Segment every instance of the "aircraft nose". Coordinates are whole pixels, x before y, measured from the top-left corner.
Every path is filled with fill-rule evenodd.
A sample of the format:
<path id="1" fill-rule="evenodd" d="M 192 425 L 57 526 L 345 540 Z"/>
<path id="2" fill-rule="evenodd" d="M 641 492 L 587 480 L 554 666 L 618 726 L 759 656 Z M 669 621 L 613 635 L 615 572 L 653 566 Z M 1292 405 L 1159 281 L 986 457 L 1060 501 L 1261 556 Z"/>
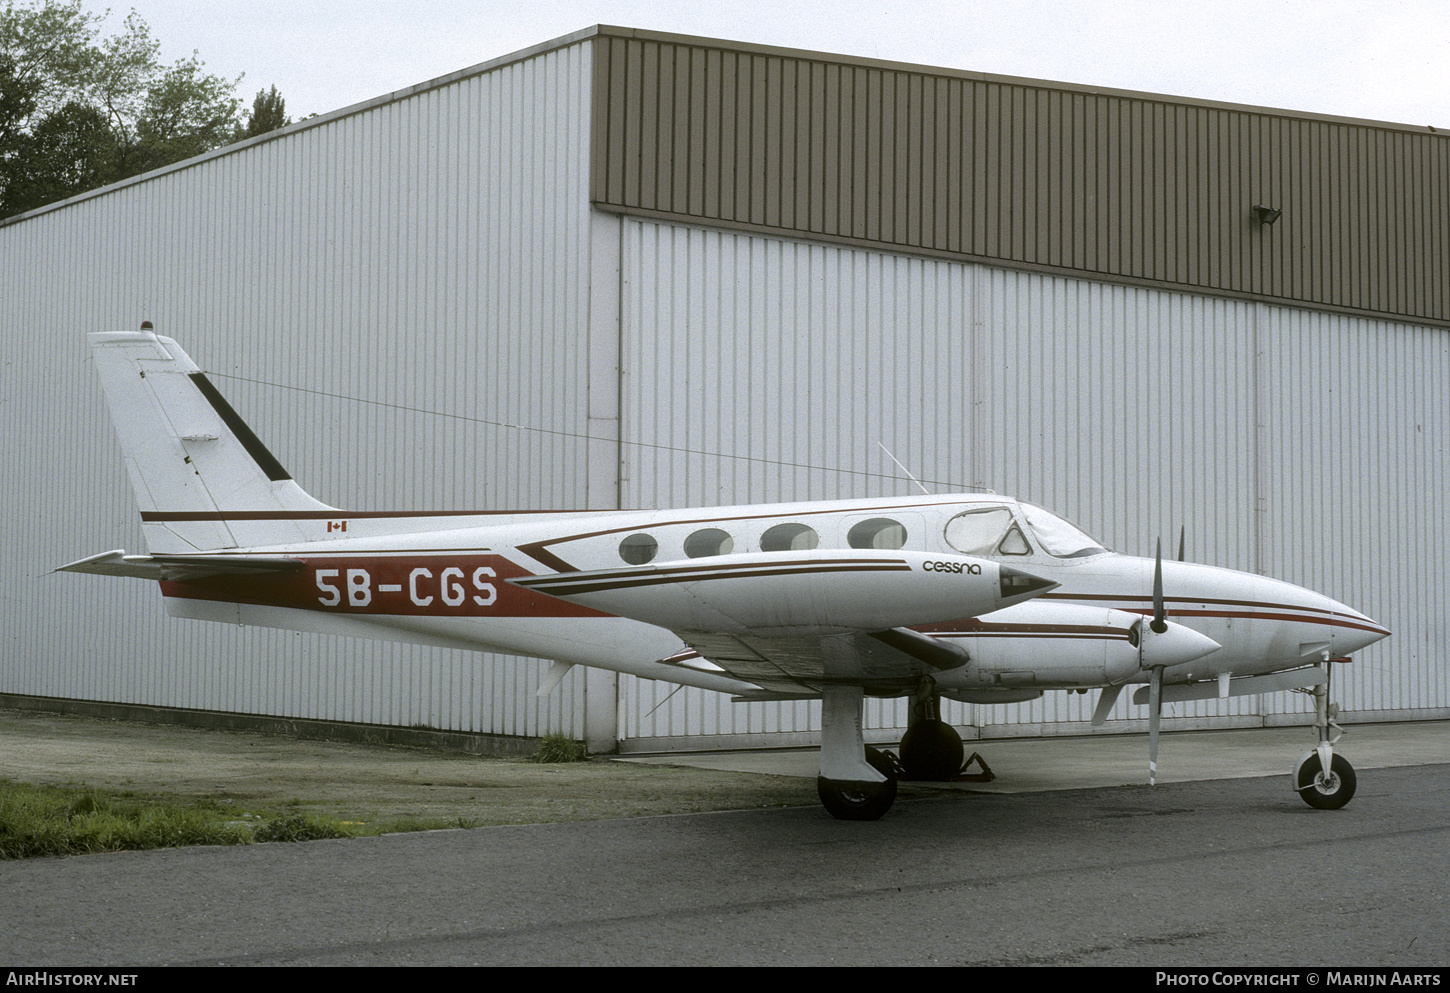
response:
<path id="1" fill-rule="evenodd" d="M 1339 603 L 1339 609 L 1331 621 L 1331 643 L 1333 651 L 1339 656 L 1347 656 L 1387 637 L 1391 634 L 1389 630 L 1367 616 Z"/>
<path id="2" fill-rule="evenodd" d="M 1317 622 L 1326 626 L 1329 634 L 1331 652 L 1336 656 L 1347 656 L 1389 636 L 1391 632 L 1385 627 L 1359 611 L 1335 599 L 1312 591 L 1299 589 L 1300 601 L 1306 613 L 1312 613 Z"/>

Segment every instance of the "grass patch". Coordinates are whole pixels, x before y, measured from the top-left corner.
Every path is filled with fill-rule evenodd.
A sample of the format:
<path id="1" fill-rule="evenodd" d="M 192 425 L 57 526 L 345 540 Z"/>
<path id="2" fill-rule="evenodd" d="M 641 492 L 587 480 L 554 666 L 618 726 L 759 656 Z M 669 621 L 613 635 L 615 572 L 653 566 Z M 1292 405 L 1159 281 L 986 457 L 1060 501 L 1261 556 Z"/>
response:
<path id="1" fill-rule="evenodd" d="M 225 845 L 370 836 L 393 832 L 474 826 L 458 818 L 404 818 L 387 821 L 365 822 L 292 812 L 240 813 L 211 801 L 187 805 L 150 800 L 130 794 L 114 795 L 82 787 L 37 786 L 0 779 L 0 860 L 198 845 Z"/>
<path id="2" fill-rule="evenodd" d="M 563 733 L 551 733 L 538 739 L 538 746 L 533 760 L 540 763 L 582 762 L 587 760 L 587 751 L 584 744 L 571 738 Z"/>

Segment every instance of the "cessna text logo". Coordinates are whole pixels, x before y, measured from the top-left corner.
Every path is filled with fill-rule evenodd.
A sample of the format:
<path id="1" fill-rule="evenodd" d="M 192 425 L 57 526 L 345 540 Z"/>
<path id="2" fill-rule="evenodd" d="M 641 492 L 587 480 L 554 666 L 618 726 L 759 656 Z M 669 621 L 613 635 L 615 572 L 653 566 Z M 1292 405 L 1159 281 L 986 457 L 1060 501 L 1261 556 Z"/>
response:
<path id="1" fill-rule="evenodd" d="M 973 575 L 981 575 L 981 566 L 975 563 L 940 561 L 927 561 L 922 564 L 923 571 L 945 573 L 963 573 Z"/>

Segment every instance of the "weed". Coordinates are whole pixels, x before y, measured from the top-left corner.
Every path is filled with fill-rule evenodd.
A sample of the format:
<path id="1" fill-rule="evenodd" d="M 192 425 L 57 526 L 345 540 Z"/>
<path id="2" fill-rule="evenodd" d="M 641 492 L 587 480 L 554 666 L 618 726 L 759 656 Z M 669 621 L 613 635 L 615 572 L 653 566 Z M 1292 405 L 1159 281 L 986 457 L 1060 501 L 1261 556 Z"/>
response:
<path id="1" fill-rule="evenodd" d="M 298 814 L 273 820 L 256 829 L 252 839 L 257 842 L 291 842 L 315 840 L 329 838 L 350 837 L 353 833 L 350 829 L 331 819 L 319 818 L 303 814 Z"/>
<path id="2" fill-rule="evenodd" d="M 538 763 L 556 763 L 585 761 L 588 754 L 583 743 L 575 740 L 562 733 L 551 733 L 540 738 L 534 758 Z"/>
<path id="3" fill-rule="evenodd" d="M 476 826 L 460 818 L 405 818 L 367 824 L 296 812 L 251 814 L 222 809 L 218 803 L 206 801 L 189 806 L 150 801 L 133 795 L 116 796 L 83 787 L 43 787 L 0 779 L 0 860 L 207 844 L 220 845 L 294 841 L 378 835 L 384 833 Z M 300 799 L 287 805 L 301 805 Z"/>

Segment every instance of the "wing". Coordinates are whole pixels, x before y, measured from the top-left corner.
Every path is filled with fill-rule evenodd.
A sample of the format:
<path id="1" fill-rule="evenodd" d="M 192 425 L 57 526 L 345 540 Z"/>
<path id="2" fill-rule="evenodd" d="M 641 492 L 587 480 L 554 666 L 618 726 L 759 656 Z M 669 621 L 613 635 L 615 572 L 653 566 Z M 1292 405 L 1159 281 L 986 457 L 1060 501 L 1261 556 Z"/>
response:
<path id="1" fill-rule="evenodd" d="M 910 690 L 926 675 L 958 667 L 970 660 L 967 653 L 942 641 L 902 628 L 877 632 L 810 636 L 782 636 L 736 635 L 686 631 L 678 632 L 688 648 L 662 661 L 680 667 L 700 669 L 710 667 L 762 688 L 762 694 L 743 694 L 740 699 L 773 699 L 818 696 L 826 684 L 861 685 L 873 693 L 894 694 Z"/>
<path id="2" fill-rule="evenodd" d="M 689 648 L 661 661 L 678 666 L 726 673 L 775 694 L 816 695 L 826 683 L 847 683 L 882 692 L 898 692 L 915 684 L 920 676 L 965 664 L 967 655 L 946 643 L 906 628 L 988 613 L 1047 592 L 1058 584 L 997 563 L 966 556 L 871 549 L 733 555 L 598 571 L 554 574 L 510 580 L 516 585 L 674 631 Z"/>

